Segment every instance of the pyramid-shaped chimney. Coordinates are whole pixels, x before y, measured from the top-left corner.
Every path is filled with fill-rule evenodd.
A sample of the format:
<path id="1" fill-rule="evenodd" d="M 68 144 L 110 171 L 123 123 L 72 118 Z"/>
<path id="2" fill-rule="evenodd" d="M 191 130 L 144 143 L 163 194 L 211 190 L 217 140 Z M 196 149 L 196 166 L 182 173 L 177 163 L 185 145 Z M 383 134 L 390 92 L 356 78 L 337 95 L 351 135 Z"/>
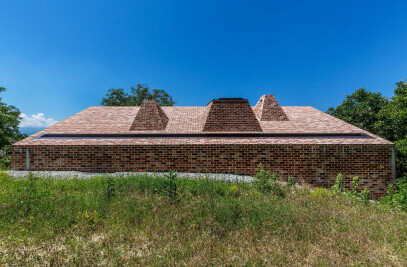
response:
<path id="1" fill-rule="evenodd" d="M 254 112 L 259 120 L 262 121 L 286 121 L 289 119 L 288 118 L 284 111 L 276 99 L 274 95 L 262 95 L 257 104 L 253 107 Z"/>
<path id="2" fill-rule="evenodd" d="M 206 107 L 202 118 L 203 124 L 203 131 L 206 132 L 262 132 L 262 129 L 247 99 L 239 98 L 219 98 L 211 101 Z"/>
<path id="3" fill-rule="evenodd" d="M 164 131 L 167 125 L 169 119 L 160 106 L 156 100 L 144 100 L 131 126 L 130 131 Z"/>

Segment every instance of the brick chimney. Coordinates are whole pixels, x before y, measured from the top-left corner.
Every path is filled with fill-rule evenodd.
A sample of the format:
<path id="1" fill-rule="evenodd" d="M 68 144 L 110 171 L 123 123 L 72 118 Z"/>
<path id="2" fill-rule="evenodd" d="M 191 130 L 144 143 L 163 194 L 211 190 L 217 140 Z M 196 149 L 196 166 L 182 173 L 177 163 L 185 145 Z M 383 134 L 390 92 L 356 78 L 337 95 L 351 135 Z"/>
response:
<path id="1" fill-rule="evenodd" d="M 130 131 L 164 131 L 167 125 L 169 119 L 160 106 L 156 100 L 144 100 L 130 128 Z"/>
<path id="2" fill-rule="evenodd" d="M 287 121 L 288 119 L 287 115 L 285 113 L 276 99 L 274 95 L 264 95 L 262 96 L 261 96 L 258 102 L 254 107 L 253 109 L 256 116 L 260 121 Z"/>
<path id="3" fill-rule="evenodd" d="M 221 98 L 212 100 L 206 107 L 202 118 L 203 124 L 203 131 L 206 132 L 262 132 L 262 129 L 247 99 L 239 98 Z"/>

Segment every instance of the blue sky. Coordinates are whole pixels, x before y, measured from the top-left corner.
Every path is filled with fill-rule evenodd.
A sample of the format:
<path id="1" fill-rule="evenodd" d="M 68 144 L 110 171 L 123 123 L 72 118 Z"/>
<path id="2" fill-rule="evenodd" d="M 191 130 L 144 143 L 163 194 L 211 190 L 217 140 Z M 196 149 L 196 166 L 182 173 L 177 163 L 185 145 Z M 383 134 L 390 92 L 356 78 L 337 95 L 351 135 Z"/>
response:
<path id="1" fill-rule="evenodd" d="M 245 97 L 253 106 L 262 94 L 275 94 L 281 104 L 289 106 L 302 105 L 313 106 L 324 111 L 330 106 L 338 105 L 346 95 L 363 86 L 372 91 L 379 91 L 391 97 L 395 82 L 407 79 L 407 21 L 406 17 L 407 1 L 181 1 L 4 1 L 0 0 L 0 86 L 6 87 L 8 91 L 1 95 L 7 103 L 16 105 L 31 121 L 45 121 L 44 125 L 61 120 L 92 105 L 99 105 L 108 88 L 127 88 L 138 83 L 147 83 L 153 88 L 165 89 L 178 101 L 177 105 L 206 105 L 211 99 L 221 97 Z"/>

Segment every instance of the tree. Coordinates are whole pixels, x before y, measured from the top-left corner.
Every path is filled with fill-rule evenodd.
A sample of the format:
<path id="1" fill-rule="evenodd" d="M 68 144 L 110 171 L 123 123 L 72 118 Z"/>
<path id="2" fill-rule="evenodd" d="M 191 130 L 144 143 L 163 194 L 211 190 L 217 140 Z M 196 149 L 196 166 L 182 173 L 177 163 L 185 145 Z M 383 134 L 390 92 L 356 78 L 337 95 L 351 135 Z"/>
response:
<path id="1" fill-rule="evenodd" d="M 389 103 L 385 106 L 380 111 L 377 115 L 377 120 L 374 126 L 375 130 L 377 134 L 391 141 L 395 141 L 407 138 L 407 82 L 400 81 L 396 83 L 396 88 L 394 91 L 394 95 Z"/>
<path id="2" fill-rule="evenodd" d="M 20 111 L 16 107 L 12 105 L 8 105 L 2 101 L 2 99 L 0 96 L 0 149 L 4 149 L 5 147 L 10 145 L 14 142 L 19 140 L 26 136 L 21 134 L 19 130 L 18 126 L 20 122 Z M 6 89 L 0 86 L 0 93 L 5 91 Z"/>
<path id="3" fill-rule="evenodd" d="M 108 90 L 108 92 L 105 97 L 100 104 L 107 106 L 140 106 L 145 99 L 155 99 L 162 106 L 172 106 L 176 103 L 173 99 L 165 90 L 159 89 L 152 89 L 151 91 L 147 84 L 137 84 L 136 88 L 131 86 L 130 93 L 125 92 L 123 88 L 115 89 L 113 88 Z"/>
<path id="4" fill-rule="evenodd" d="M 3 102 L 0 96 L 0 156 L 0 169 L 7 169 L 10 164 L 10 145 L 15 142 L 27 136 L 22 134 L 21 134 L 19 130 L 18 126 L 20 122 L 20 112 L 15 106 L 9 105 Z M 6 89 L 0 86 L 0 93 L 5 91 Z"/>
<path id="5" fill-rule="evenodd" d="M 340 105 L 335 108 L 331 106 L 327 111 L 327 113 L 368 131 L 373 132 L 375 130 L 374 126 L 377 120 L 377 115 L 383 107 L 387 105 L 389 101 L 379 92 L 376 93 L 367 91 L 365 88 L 360 88 L 350 95 L 347 95 L 344 101 Z"/>
<path id="6" fill-rule="evenodd" d="M 401 81 L 396 83 L 396 88 L 394 91 L 394 96 L 389 100 L 378 93 L 367 92 L 364 88 L 359 89 L 352 94 L 347 96 L 340 106 L 328 109 L 327 113 L 371 132 L 395 143 L 397 177 L 404 180 L 407 184 L 407 81 Z"/>
<path id="7" fill-rule="evenodd" d="M 402 178 L 407 184 L 407 81 L 401 81 L 396 83 L 396 88 L 394 91 L 394 95 L 389 103 L 382 109 L 380 111 L 377 116 L 377 120 L 374 127 L 377 134 L 395 143 L 396 157 L 396 165 L 397 177 Z"/>

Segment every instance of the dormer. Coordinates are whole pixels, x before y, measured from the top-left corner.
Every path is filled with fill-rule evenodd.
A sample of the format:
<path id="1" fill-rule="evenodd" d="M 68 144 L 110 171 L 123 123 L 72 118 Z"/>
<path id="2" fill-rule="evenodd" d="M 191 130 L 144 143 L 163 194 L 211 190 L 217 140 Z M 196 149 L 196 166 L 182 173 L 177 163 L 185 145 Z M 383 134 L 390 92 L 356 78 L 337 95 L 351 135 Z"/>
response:
<path id="1" fill-rule="evenodd" d="M 284 111 L 281 107 L 279 103 L 276 99 L 274 95 L 262 95 L 257 104 L 253 107 L 254 112 L 259 121 L 286 121 L 289 119 L 288 118 Z"/>
<path id="2" fill-rule="evenodd" d="M 262 129 L 247 99 L 239 98 L 221 98 L 213 100 L 206 106 L 202 121 L 203 123 L 203 131 L 206 132 L 262 132 Z"/>
<path id="3" fill-rule="evenodd" d="M 167 116 L 160 106 L 156 100 L 144 100 L 141 105 L 135 118 L 130 128 L 130 131 L 164 131 L 166 127 L 169 120 Z"/>

